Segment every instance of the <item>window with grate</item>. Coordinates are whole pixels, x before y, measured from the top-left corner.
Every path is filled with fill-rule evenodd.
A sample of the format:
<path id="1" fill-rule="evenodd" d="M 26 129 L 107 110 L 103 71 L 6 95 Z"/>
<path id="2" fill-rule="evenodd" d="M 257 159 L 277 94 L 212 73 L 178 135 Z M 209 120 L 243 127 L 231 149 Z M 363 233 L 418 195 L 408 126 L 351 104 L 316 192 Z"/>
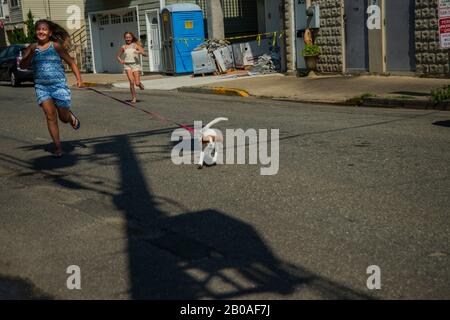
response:
<path id="1" fill-rule="evenodd" d="M 108 25 L 109 23 L 109 15 L 103 15 L 105 16 L 100 16 L 99 19 L 99 24 L 102 25 Z"/>
<path id="2" fill-rule="evenodd" d="M 134 11 L 131 11 L 123 15 L 123 21 L 124 23 L 129 22 L 134 22 Z"/>
<path id="3" fill-rule="evenodd" d="M 224 18 L 233 18 L 242 17 L 243 15 L 242 4 L 242 0 L 225 0 L 227 1 L 223 1 L 223 10 Z"/>
<path id="4" fill-rule="evenodd" d="M 201 8 L 203 12 L 204 19 L 207 19 L 207 8 L 206 1 L 208 0 L 196 0 L 196 4 L 201 7 Z"/>
<path id="5" fill-rule="evenodd" d="M 120 24 L 121 22 L 121 17 L 120 15 L 112 14 L 111 15 L 111 24 Z"/>
<path id="6" fill-rule="evenodd" d="M 243 17 L 243 0 L 223 0 L 222 2 L 224 18 L 236 18 Z M 206 4 L 207 0 L 196 0 L 196 4 L 200 6 L 202 10 L 204 15 L 204 19 L 207 19 L 207 6 Z"/>
<path id="7" fill-rule="evenodd" d="M 10 0 L 10 6 L 11 8 L 18 7 L 20 3 L 19 4 L 19 0 Z"/>

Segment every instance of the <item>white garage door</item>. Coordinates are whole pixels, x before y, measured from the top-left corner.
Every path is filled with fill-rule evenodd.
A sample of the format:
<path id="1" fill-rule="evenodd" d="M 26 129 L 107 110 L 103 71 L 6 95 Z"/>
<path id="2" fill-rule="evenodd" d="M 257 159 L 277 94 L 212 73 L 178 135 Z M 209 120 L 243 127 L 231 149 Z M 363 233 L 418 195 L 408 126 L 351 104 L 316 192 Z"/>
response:
<path id="1" fill-rule="evenodd" d="M 96 72 L 113 73 L 123 73 L 123 66 L 118 63 L 116 56 L 120 47 L 124 44 L 124 40 L 123 36 L 125 32 L 133 32 L 136 37 L 138 37 L 138 24 L 135 9 L 131 9 L 128 11 L 118 12 L 98 15 L 99 37 L 100 42 L 97 46 L 101 52 L 100 59 L 101 57 L 101 63 L 96 63 L 97 66 L 101 66 Z"/>

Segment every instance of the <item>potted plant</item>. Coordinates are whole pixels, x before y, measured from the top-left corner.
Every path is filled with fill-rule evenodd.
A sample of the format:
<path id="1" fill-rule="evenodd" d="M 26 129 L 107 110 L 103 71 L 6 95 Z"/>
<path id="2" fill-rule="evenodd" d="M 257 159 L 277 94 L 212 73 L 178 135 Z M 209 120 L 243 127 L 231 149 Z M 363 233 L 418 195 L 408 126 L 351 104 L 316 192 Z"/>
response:
<path id="1" fill-rule="evenodd" d="M 317 62 L 321 52 L 320 48 L 318 45 L 310 44 L 306 44 L 304 49 L 302 51 L 302 55 L 305 59 L 305 61 L 307 68 L 311 71 L 317 71 Z"/>

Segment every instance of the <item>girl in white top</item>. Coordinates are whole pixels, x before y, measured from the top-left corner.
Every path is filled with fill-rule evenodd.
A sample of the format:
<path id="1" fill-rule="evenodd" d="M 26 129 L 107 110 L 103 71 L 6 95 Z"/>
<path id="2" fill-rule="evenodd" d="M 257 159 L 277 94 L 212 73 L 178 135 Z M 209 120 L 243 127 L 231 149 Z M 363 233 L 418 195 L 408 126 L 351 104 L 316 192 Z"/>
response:
<path id="1" fill-rule="evenodd" d="M 142 90 L 144 90 L 144 87 L 140 79 L 140 74 L 142 70 L 140 63 L 140 55 L 147 56 L 144 51 L 139 41 L 132 32 L 126 32 L 124 35 L 125 42 L 126 44 L 121 47 L 117 55 L 118 62 L 122 64 L 129 80 L 132 98 L 131 102 L 136 104 L 136 91 L 135 86 L 137 86 Z"/>

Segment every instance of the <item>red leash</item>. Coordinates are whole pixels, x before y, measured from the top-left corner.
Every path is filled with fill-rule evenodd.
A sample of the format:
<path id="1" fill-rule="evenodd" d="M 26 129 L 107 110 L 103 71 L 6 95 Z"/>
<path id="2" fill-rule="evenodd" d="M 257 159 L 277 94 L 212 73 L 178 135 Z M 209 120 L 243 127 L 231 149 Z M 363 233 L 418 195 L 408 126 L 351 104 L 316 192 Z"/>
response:
<path id="1" fill-rule="evenodd" d="M 116 98 L 105 93 L 90 87 L 88 87 L 84 89 L 90 90 L 104 96 L 116 101 L 140 111 L 145 113 L 154 118 L 155 118 L 160 121 L 166 123 L 171 123 L 175 124 L 179 127 L 184 129 L 190 132 L 194 132 L 194 128 L 188 126 L 183 124 L 178 123 L 172 120 L 170 120 L 162 116 L 157 113 L 148 111 L 144 109 L 138 107 L 126 101 Z"/>

